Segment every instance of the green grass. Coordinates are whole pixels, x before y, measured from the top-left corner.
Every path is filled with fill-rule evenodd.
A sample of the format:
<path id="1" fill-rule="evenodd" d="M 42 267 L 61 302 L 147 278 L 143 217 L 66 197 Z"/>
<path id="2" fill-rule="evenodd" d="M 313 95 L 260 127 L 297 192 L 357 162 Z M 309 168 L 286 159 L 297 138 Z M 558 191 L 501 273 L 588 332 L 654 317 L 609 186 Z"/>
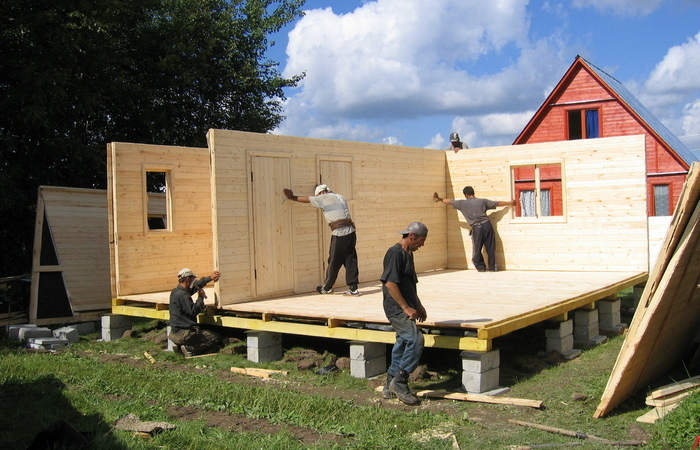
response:
<path id="1" fill-rule="evenodd" d="M 79 430 L 90 433 L 93 448 L 180 449 L 326 448 L 451 449 L 455 438 L 462 449 L 506 448 L 510 445 L 571 443 L 582 440 L 507 423 L 509 418 L 587 433 L 611 440 L 630 440 L 628 429 L 649 408 L 644 403 L 643 391 L 600 420 L 592 417 L 624 338 L 618 336 L 566 363 L 544 365 L 532 374 L 510 363 L 512 354 L 502 358 L 502 380 L 507 379 L 512 390 L 507 396 L 545 401 L 543 410 L 512 406 L 429 399 L 429 408 L 383 407 L 366 380 L 355 379 L 345 372 L 326 376 L 298 370 L 293 363 L 279 362 L 255 365 L 238 354 L 189 359 L 161 350 L 161 346 L 145 339 L 124 338 L 113 342 L 98 342 L 95 334 L 58 353 L 31 353 L 14 342 L 0 341 L 0 448 L 26 448 L 37 433 L 62 418 Z M 666 419 L 654 425 L 640 425 L 652 438 L 651 448 L 689 448 L 699 430 L 700 395 L 693 395 Z M 273 432 L 209 427 L 203 418 L 176 419 L 168 412 L 171 405 L 194 408 L 202 412 L 235 414 L 282 427 Z M 414 387 L 435 388 L 459 384 L 459 353 L 427 349 L 424 357 L 431 371 L 437 370 L 442 376 Z M 147 440 L 113 428 L 114 421 L 132 412 L 145 421 L 166 421 L 178 427 Z M 253 382 L 230 376 L 232 366 L 284 369 L 290 373 L 269 382 Z M 335 437 L 333 441 L 301 442 L 293 427 Z M 153 328 L 154 323 L 140 320 L 135 328 L 144 333 Z M 586 440 L 584 449 L 612 448 Z M 509 346 L 523 337 L 518 335 L 499 344 Z M 158 363 L 148 364 L 143 352 L 151 353 Z M 571 399 L 574 392 L 588 397 L 581 401 Z"/>

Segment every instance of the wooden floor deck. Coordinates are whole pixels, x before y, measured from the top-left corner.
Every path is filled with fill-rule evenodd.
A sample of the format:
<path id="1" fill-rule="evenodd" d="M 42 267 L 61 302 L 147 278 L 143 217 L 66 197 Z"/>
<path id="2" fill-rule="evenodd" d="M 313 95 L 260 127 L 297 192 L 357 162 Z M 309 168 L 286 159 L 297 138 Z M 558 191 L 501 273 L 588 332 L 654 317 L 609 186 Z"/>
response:
<path id="1" fill-rule="evenodd" d="M 627 288 L 645 282 L 647 273 L 613 272 L 563 272 L 509 271 L 480 273 L 474 270 L 442 270 L 419 274 L 418 292 L 429 316 L 421 325 L 437 334 L 469 336 L 488 343 L 481 345 L 448 343 L 444 340 L 430 340 L 427 345 L 474 349 L 490 348 L 491 339 L 545 320 L 564 317 L 569 311 L 591 305 L 597 300 L 608 298 Z M 204 322 L 225 326 L 246 327 L 285 332 L 284 320 L 317 321 L 337 331 L 322 333 L 309 327 L 298 329 L 288 324 L 288 333 L 345 338 L 359 338 L 384 342 L 393 339 L 385 336 L 360 336 L 337 332 L 339 327 L 389 324 L 383 313 L 381 283 L 379 281 L 360 284 L 361 296 L 342 295 L 342 287 L 337 294 L 321 295 L 316 292 L 254 301 L 226 306 L 218 310 L 216 317 Z M 168 291 L 148 294 L 125 296 L 114 300 L 113 312 L 139 316 L 167 318 Z M 253 317 L 258 323 L 236 321 L 226 316 Z M 144 313 L 144 308 L 133 308 L 134 305 L 153 309 L 154 303 L 159 314 Z"/>

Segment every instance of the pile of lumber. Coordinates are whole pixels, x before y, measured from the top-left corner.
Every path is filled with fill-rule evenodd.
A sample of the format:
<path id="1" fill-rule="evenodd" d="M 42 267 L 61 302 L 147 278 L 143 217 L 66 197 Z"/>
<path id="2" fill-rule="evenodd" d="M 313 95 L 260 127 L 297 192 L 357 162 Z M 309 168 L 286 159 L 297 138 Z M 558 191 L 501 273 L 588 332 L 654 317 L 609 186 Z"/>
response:
<path id="1" fill-rule="evenodd" d="M 696 376 L 681 381 L 664 386 L 653 391 L 646 397 L 646 404 L 655 408 L 636 419 L 638 422 L 649 423 L 653 423 L 658 419 L 663 417 L 678 406 L 681 400 L 689 396 L 694 391 L 700 388 L 700 376 Z"/>

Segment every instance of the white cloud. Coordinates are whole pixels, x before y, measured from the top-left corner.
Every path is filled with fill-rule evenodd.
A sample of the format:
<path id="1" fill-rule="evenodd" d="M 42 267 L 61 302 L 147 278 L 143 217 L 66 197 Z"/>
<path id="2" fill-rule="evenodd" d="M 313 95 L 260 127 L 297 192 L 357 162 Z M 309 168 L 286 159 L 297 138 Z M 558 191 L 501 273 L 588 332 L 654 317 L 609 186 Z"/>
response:
<path id="1" fill-rule="evenodd" d="M 700 89 L 700 77 L 696 74 L 700 73 L 700 32 L 697 35 L 689 39 L 686 43 L 670 48 L 660 63 L 656 65 L 646 83 L 646 87 L 650 92 L 658 94 L 665 94 L 688 90 L 689 89 Z"/>
<path id="2" fill-rule="evenodd" d="M 541 94 L 553 79 L 558 79 L 572 55 L 564 55 L 562 42 L 555 36 L 533 42 L 529 41 L 530 21 L 527 0 L 440 0 L 429 2 L 418 0 L 378 0 L 365 3 L 350 13 L 337 15 L 329 8 L 308 11 L 289 34 L 287 50 L 288 62 L 283 72 L 284 77 L 306 72 L 299 89 L 289 93 L 285 114 L 288 118 L 276 132 L 289 134 L 350 139 L 383 141 L 387 138 L 377 128 L 355 123 L 359 120 L 380 119 L 387 121 L 440 115 L 471 116 L 496 112 L 518 112 L 542 102 Z"/>
<path id="3" fill-rule="evenodd" d="M 609 11 L 616 15 L 625 16 L 644 16 L 650 14 L 659 7 L 664 0 L 573 0 L 573 6 L 580 8 L 585 8 L 589 7 L 605 13 Z"/>
<path id="4" fill-rule="evenodd" d="M 468 117 L 465 116 L 457 117 L 452 121 L 452 128 L 459 133 L 462 141 L 467 143 L 471 148 L 478 147 L 510 145 L 534 114 L 534 110 L 508 114 L 510 113 L 497 113 L 480 116 Z"/>
<path id="5" fill-rule="evenodd" d="M 700 136 L 700 99 L 698 99 L 693 102 L 685 106 L 683 113 L 682 123 L 683 129 L 685 135 L 696 136 Z"/>

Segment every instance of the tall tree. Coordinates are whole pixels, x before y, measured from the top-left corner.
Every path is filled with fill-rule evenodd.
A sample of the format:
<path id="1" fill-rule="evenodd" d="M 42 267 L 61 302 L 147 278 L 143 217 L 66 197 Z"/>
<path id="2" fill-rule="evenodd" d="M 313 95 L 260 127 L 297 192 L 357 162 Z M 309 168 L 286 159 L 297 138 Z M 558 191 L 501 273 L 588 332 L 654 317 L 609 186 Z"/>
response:
<path id="1" fill-rule="evenodd" d="M 281 123 L 284 88 L 296 86 L 302 77 L 282 78 L 275 63 L 265 56 L 271 43 L 267 37 L 298 16 L 305 0 L 16 0 L 3 0 L 0 4 L 0 87 L 0 226 L 0 278 L 30 271 L 37 191 L 39 185 L 106 188 L 106 143 L 116 141 L 205 147 L 208 128 L 219 128 L 266 133 Z"/>

